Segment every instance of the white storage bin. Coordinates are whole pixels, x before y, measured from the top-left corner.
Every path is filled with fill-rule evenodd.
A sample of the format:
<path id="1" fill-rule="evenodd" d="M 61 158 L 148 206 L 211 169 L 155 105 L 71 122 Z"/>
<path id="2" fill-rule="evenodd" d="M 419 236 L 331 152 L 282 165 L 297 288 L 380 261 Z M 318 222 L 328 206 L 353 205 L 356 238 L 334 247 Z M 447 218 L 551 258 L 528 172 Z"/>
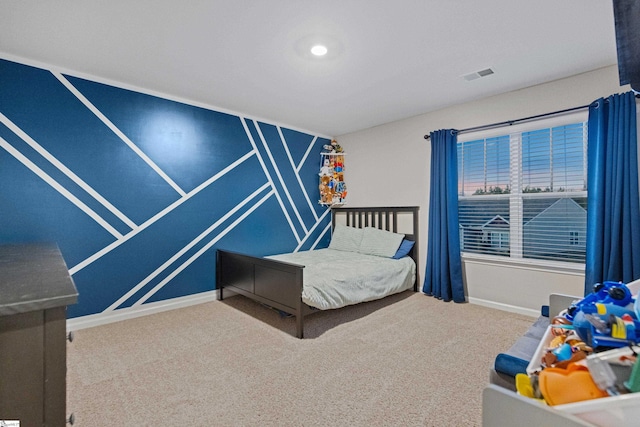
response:
<path id="1" fill-rule="evenodd" d="M 553 406 L 554 409 L 565 413 L 571 414 L 583 420 L 602 427 L 624 427 L 640 425 L 640 393 L 633 393 L 623 395 L 596 399 L 573 403 Z"/>
<path id="2" fill-rule="evenodd" d="M 640 292 L 640 279 L 633 281 L 626 284 L 630 291 L 633 296 L 637 296 Z"/>
<path id="3" fill-rule="evenodd" d="M 529 376 L 530 375 L 540 370 L 542 358 L 551 341 L 554 337 L 551 331 L 551 326 L 548 326 L 534 354 L 527 367 L 526 372 Z"/>
<path id="4" fill-rule="evenodd" d="M 640 425 L 640 393 L 631 393 L 618 396 L 607 397 L 560 405 L 550 406 L 550 408 L 575 416 L 596 426 L 607 427 L 623 427 Z M 534 355 L 527 369 L 527 373 L 530 374 L 539 370 L 541 365 L 540 361 L 553 336 L 551 332 L 551 326 L 549 326 Z M 602 360 L 608 360 L 617 358 L 624 353 L 631 355 L 633 353 L 626 348 L 601 352 Z"/>

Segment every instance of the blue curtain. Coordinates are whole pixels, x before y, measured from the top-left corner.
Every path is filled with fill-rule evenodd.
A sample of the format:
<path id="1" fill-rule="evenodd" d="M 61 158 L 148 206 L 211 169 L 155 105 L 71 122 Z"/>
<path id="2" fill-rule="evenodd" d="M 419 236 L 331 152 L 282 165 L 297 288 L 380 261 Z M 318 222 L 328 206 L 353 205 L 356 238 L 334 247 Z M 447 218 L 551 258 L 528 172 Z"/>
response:
<path id="1" fill-rule="evenodd" d="M 431 147 L 431 157 L 430 190 L 428 243 L 426 271 L 423 289 L 424 293 L 446 301 L 465 302 L 461 263 L 459 235 L 457 180 L 457 132 L 453 130 L 440 130 L 430 133 Z"/>
<path id="2" fill-rule="evenodd" d="M 588 124 L 588 180 L 587 229 L 585 275 L 585 295 L 592 292 L 594 284 L 609 280 L 627 283 L 640 277 L 640 215 L 638 189 L 638 171 L 636 109 L 635 97 L 632 92 L 619 95 L 612 95 L 606 99 L 600 98 L 590 105 Z"/>

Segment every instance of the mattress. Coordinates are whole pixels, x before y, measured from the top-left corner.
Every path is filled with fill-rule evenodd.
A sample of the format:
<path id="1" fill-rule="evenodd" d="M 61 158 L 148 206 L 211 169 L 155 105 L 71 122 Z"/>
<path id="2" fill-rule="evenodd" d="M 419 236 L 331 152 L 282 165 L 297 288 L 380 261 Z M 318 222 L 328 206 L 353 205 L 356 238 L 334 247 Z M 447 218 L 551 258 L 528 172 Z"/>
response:
<path id="1" fill-rule="evenodd" d="M 303 286 L 302 299 L 305 304 L 323 310 L 339 308 L 345 306 L 378 299 L 412 288 L 416 277 L 416 266 L 414 261 L 409 257 L 394 259 L 326 248 L 315 250 L 269 256 L 267 258 L 305 266 L 303 273 Z"/>

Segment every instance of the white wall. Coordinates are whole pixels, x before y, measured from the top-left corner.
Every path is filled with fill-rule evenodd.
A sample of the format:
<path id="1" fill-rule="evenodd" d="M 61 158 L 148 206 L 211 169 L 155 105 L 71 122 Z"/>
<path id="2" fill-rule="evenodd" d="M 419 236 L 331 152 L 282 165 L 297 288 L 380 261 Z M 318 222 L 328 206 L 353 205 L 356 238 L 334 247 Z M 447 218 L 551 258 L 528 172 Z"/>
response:
<path id="1" fill-rule="evenodd" d="M 348 154 L 346 161 L 345 180 L 348 186 L 347 202 L 351 206 L 384 206 L 419 205 L 421 213 L 420 236 L 420 274 L 424 278 L 426 256 L 429 192 L 430 144 L 423 136 L 434 130 L 446 128 L 460 129 L 521 118 L 588 104 L 598 98 L 628 91 L 628 86 L 620 87 L 617 66 L 611 66 L 568 78 L 450 107 L 411 118 L 336 137 Z M 527 266 L 507 263 L 487 264 L 465 259 L 464 266 L 466 291 L 469 301 L 533 315 L 539 312 L 540 306 L 548 302 L 548 294 L 553 292 L 582 295 L 584 283 L 583 271 L 531 268 Z M 481 78 L 468 84 L 482 84 Z"/>

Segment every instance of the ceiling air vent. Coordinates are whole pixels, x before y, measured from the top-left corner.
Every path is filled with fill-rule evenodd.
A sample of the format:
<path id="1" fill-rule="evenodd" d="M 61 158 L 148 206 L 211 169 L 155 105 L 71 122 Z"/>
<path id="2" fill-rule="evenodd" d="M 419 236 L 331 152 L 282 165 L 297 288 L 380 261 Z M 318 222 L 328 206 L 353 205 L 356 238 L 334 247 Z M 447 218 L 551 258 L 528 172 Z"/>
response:
<path id="1" fill-rule="evenodd" d="M 490 68 L 489 68 L 478 71 L 462 76 L 466 81 L 470 81 L 483 77 L 493 74 L 494 74 L 494 71 Z"/>

